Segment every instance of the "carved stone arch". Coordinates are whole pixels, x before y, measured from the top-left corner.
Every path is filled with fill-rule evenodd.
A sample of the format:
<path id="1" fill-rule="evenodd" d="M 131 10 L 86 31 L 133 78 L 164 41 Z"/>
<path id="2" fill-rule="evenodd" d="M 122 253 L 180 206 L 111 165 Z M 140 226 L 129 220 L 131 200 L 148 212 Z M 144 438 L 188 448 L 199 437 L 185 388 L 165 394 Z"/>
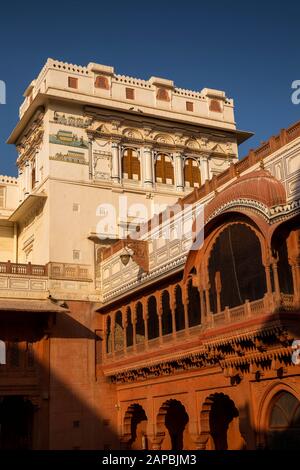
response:
<path id="1" fill-rule="evenodd" d="M 257 447 L 262 448 L 266 447 L 267 443 L 268 423 L 270 411 L 275 398 L 279 393 L 284 392 L 289 393 L 294 396 L 300 401 L 300 387 L 283 382 L 277 381 L 270 384 L 264 391 L 259 403 L 257 417 L 256 415 L 257 438 Z"/>
<path id="2" fill-rule="evenodd" d="M 174 399 L 169 399 L 163 403 L 159 409 L 156 422 L 156 438 L 163 445 L 168 431 L 170 441 L 167 445 L 170 449 L 161 444 L 161 448 L 165 450 L 184 450 L 184 432 L 189 421 L 189 417 L 185 407 L 181 401 Z"/>
<path id="3" fill-rule="evenodd" d="M 206 247 L 205 252 L 207 260 L 208 260 L 213 249 L 220 236 L 229 226 L 238 225 L 244 225 L 248 227 L 256 236 L 259 239 L 260 243 L 262 258 L 263 261 L 266 261 L 267 252 L 266 251 L 265 238 L 261 231 L 250 221 L 244 220 L 240 220 L 236 219 L 238 220 L 233 220 L 229 221 L 220 227 L 215 231 L 214 236 Z"/>
<path id="4" fill-rule="evenodd" d="M 212 243 L 215 243 L 218 237 L 225 228 L 231 223 L 247 223 L 257 232 L 255 232 L 259 239 L 261 245 L 263 264 L 267 263 L 269 254 L 267 238 L 268 232 L 268 225 L 264 223 L 264 221 L 251 212 L 239 211 L 230 211 L 225 214 L 219 215 L 207 224 L 205 224 L 204 231 L 204 242 L 199 249 L 195 249 L 195 246 L 193 248 L 189 253 L 185 264 L 183 280 L 185 282 L 192 268 L 195 266 L 203 276 L 203 267 L 207 261 L 208 257 L 207 253 L 211 251 Z M 192 231 L 195 232 L 195 228 L 197 225 L 197 220 L 193 226 Z M 197 244 L 197 233 L 194 238 L 194 245 Z"/>
<path id="5" fill-rule="evenodd" d="M 123 423 L 123 433 L 121 439 L 122 445 L 128 449 L 133 449 L 137 450 L 148 449 L 148 441 L 146 433 L 146 426 L 148 418 L 144 409 L 141 404 L 137 403 L 132 403 L 127 409 L 124 416 Z"/>
<path id="6" fill-rule="evenodd" d="M 187 138 L 184 144 L 187 147 L 193 149 L 200 149 L 200 145 L 197 139 L 193 137 L 188 137 L 190 138 Z"/>
<path id="7" fill-rule="evenodd" d="M 267 254 L 265 239 L 261 233 L 251 222 L 244 220 L 232 220 L 225 223 L 217 229 L 214 236 L 206 248 L 202 262 L 205 266 L 207 285 L 209 289 L 211 312 L 218 313 L 227 306 L 232 307 L 242 304 L 247 300 L 257 300 L 263 297 L 268 290 L 266 274 L 265 270 Z M 244 264 L 240 262 L 241 256 L 234 256 L 236 252 L 244 253 L 243 260 L 246 252 L 241 243 L 236 243 L 238 230 L 244 232 L 244 239 L 248 239 L 250 246 L 253 246 L 253 257 L 256 253 L 256 262 L 257 270 L 249 270 L 249 276 L 241 275 L 241 272 L 245 274 L 245 268 Z M 219 242 L 224 233 L 225 237 L 224 242 L 224 249 L 220 251 Z M 236 283 L 236 288 L 230 291 L 228 287 L 230 284 L 230 279 Z M 232 262 L 225 267 L 224 261 L 226 257 Z M 254 276 L 259 282 L 250 282 L 250 276 Z M 215 255 L 215 248 L 219 250 L 219 255 Z M 225 252 L 225 246 L 229 248 Z M 254 233 L 254 238 L 251 234 L 249 233 Z M 254 289 L 254 284 L 257 285 Z"/>
<path id="8" fill-rule="evenodd" d="M 174 145 L 175 143 L 175 142 L 172 136 L 168 134 L 164 134 L 160 133 L 154 136 L 154 141 L 161 144 L 165 144 Z"/>
<path id="9" fill-rule="evenodd" d="M 134 128 L 125 128 L 122 133 L 123 136 L 129 139 L 138 140 L 143 140 L 143 135 L 138 129 Z"/>
<path id="10" fill-rule="evenodd" d="M 160 303 L 162 318 L 162 333 L 163 335 L 172 333 L 172 320 L 171 301 L 171 297 L 170 293 L 168 289 L 163 289 L 160 294 Z"/>
<path id="11" fill-rule="evenodd" d="M 221 392 L 222 393 L 214 393 L 206 397 L 201 407 L 200 416 L 200 441 L 202 449 L 213 450 L 211 449 L 220 450 L 240 449 L 245 447 L 245 443 L 239 431 L 239 425 L 238 420 L 235 424 L 235 433 L 237 436 L 230 443 L 228 434 L 230 422 L 231 424 L 234 419 L 239 417 L 239 412 L 235 405 L 234 401 L 227 395 Z M 231 445 L 235 445 L 234 449 Z"/>
<path id="12" fill-rule="evenodd" d="M 159 321 L 158 319 L 159 315 L 158 308 L 159 308 L 156 295 L 152 294 L 147 299 L 147 312 L 148 334 L 148 339 L 150 340 L 158 337 L 159 335 Z"/>

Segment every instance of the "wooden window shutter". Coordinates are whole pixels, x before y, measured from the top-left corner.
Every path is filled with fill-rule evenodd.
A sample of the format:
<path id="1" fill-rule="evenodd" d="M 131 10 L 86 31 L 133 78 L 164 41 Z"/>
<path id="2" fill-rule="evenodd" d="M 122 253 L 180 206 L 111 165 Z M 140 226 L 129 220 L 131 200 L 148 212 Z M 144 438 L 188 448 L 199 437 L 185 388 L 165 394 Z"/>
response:
<path id="1" fill-rule="evenodd" d="M 163 154 L 159 154 L 157 157 L 155 168 L 155 172 L 156 182 L 166 184 L 174 184 L 174 172 L 172 163 L 171 158 Z"/>
<path id="2" fill-rule="evenodd" d="M 185 185 L 189 187 L 200 187 L 201 183 L 201 177 L 200 170 L 198 164 L 195 160 L 191 158 L 187 158 L 185 161 L 184 170 L 184 175 Z"/>
<path id="3" fill-rule="evenodd" d="M 76 88 L 77 90 L 78 86 L 78 79 L 74 77 L 68 77 L 68 87 L 72 88 Z"/>
<path id="4" fill-rule="evenodd" d="M 129 179 L 140 180 L 140 164 L 136 151 L 132 149 L 126 149 L 124 152 L 122 160 L 122 168 L 123 178 Z"/>
<path id="5" fill-rule="evenodd" d="M 108 91 L 109 87 L 109 83 L 107 77 L 101 76 L 97 76 L 95 80 L 95 86 L 96 88 L 107 89 Z"/>

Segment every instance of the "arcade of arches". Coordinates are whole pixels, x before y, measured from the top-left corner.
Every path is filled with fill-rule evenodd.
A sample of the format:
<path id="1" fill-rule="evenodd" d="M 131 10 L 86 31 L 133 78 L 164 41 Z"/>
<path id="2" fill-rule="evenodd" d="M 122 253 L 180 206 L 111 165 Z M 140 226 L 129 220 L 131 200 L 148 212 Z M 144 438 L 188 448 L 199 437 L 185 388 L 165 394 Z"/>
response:
<path id="1" fill-rule="evenodd" d="M 299 337 L 300 234 L 299 218 L 294 217 L 271 228 L 249 213 L 232 211 L 207 226 L 203 247 L 188 256 L 184 273 L 170 277 L 162 283 L 146 289 L 104 312 L 103 371 L 116 386 L 121 420 L 119 427 L 122 446 L 128 449 L 215 449 L 298 448 L 300 443 L 300 385 L 293 377 L 299 373 L 299 367 L 291 362 L 291 346 L 293 339 Z"/>

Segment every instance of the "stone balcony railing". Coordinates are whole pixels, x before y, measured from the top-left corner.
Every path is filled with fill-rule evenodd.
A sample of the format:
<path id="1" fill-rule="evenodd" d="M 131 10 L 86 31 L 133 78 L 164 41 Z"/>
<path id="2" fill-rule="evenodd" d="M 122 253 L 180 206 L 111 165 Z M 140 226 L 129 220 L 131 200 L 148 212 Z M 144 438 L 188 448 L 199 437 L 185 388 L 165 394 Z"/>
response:
<path id="1" fill-rule="evenodd" d="M 16 263 L 12 263 L 10 261 L 6 262 L 0 262 L 0 274 L 12 274 L 26 276 L 47 276 L 48 272 L 47 265 L 40 265 L 32 264 L 29 262 L 28 264 Z"/>
<path id="2" fill-rule="evenodd" d="M 75 293 L 77 284 L 79 291 L 83 292 L 83 288 L 90 289 L 92 278 L 90 265 L 79 265 L 75 264 L 50 262 L 45 265 L 30 264 L 9 262 L 0 262 L 0 297 L 7 298 L 35 298 L 39 299 L 48 297 L 49 293 L 55 288 L 57 289 L 57 285 L 51 284 L 59 282 L 59 289 L 63 291 L 68 289 Z M 70 286 L 70 281 L 73 281 Z"/>
<path id="3" fill-rule="evenodd" d="M 208 335 L 219 328 L 242 323 L 252 319 L 261 317 L 279 312 L 300 312 L 300 299 L 291 294 L 285 294 L 281 293 L 279 297 L 274 293 L 270 294 L 265 294 L 264 298 L 256 300 L 251 302 L 247 300 L 244 304 L 233 308 L 226 307 L 223 311 L 215 314 L 211 313 L 203 320 L 202 324 L 165 335 L 160 336 L 150 340 L 134 341 L 134 346 L 120 348 L 116 347 L 113 353 L 104 353 L 103 358 L 103 365 L 105 366 L 112 362 L 117 362 L 121 361 L 128 356 L 135 356 L 138 361 L 140 356 L 148 353 L 152 354 L 159 349 L 161 355 L 164 351 L 168 352 L 170 348 L 175 348 L 177 351 L 183 348 L 187 343 L 191 346 L 196 344 L 200 335 L 204 333 Z"/>

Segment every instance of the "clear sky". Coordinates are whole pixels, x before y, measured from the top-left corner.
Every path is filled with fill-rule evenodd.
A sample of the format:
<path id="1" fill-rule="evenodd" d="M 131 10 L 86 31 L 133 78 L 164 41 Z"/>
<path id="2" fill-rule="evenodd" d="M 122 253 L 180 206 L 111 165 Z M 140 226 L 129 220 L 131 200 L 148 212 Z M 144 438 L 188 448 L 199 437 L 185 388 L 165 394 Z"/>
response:
<path id="1" fill-rule="evenodd" d="M 193 0 L 157 1 L 133 0 L 63 1 L 37 2 L 28 0 L 27 2 L 2 2 L 0 9 L 0 79 L 7 83 L 7 105 L 0 105 L 0 174 L 15 174 L 15 148 L 4 143 L 18 119 L 18 110 L 24 90 L 39 71 L 48 57 L 81 65 L 96 62 L 114 66 L 116 72 L 146 79 L 152 75 L 172 79 L 178 87 L 199 90 L 205 87 L 220 89 L 235 100 L 235 115 L 238 128 L 253 131 L 256 135 L 240 147 L 240 157 L 244 156 L 249 148 L 258 146 L 260 142 L 300 119 L 300 105 L 291 104 L 291 83 L 300 78 L 300 43 L 299 38 L 300 2 L 287 0 L 283 1 Z"/>

